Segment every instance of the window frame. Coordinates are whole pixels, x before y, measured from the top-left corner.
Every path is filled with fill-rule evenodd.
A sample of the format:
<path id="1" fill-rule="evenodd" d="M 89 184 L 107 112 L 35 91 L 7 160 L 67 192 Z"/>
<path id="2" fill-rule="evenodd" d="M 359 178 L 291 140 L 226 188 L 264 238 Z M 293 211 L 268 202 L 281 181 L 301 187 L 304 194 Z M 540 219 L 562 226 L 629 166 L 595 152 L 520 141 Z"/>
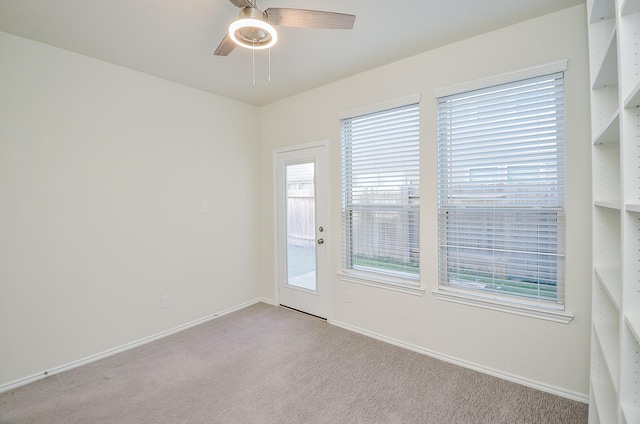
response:
<path id="1" fill-rule="evenodd" d="M 425 291 L 421 284 L 420 275 L 420 254 L 418 250 L 418 273 L 410 275 L 399 271 L 380 272 L 375 268 L 369 268 L 362 266 L 354 268 L 348 259 L 352 256 L 349 252 L 351 247 L 349 229 L 351 225 L 347 222 L 348 216 L 348 210 L 352 210 L 353 201 L 347 199 L 350 194 L 351 181 L 344 181 L 349 171 L 345 168 L 350 168 L 349 155 L 345 156 L 345 136 L 344 131 L 341 127 L 342 174 L 341 179 L 342 196 L 341 203 L 342 214 L 341 219 L 343 232 L 342 243 L 342 270 L 339 276 L 343 281 L 373 286 L 416 295 L 422 295 Z M 420 124 L 420 104 L 421 96 L 417 94 L 408 96 L 345 112 L 338 116 L 342 128 L 345 120 L 388 111 L 399 108 L 417 106 L 418 110 L 417 124 L 419 132 Z M 417 243 L 420 244 L 420 208 L 419 199 L 420 193 L 418 189 L 418 204 L 411 207 L 404 205 L 397 205 L 382 207 L 390 211 L 404 211 L 408 213 L 414 213 L 417 221 Z M 418 135 L 417 159 L 418 187 L 420 181 L 420 136 Z M 378 204 L 362 205 L 363 210 L 377 211 L 381 210 Z M 407 200 L 411 195 L 407 193 Z"/>
<path id="2" fill-rule="evenodd" d="M 440 280 L 440 271 L 436 287 L 433 292 L 437 299 L 448 301 L 505 312 L 563 323 L 567 323 L 572 320 L 573 314 L 566 312 L 566 298 L 564 294 L 561 302 L 552 302 L 548 303 L 512 295 L 503 296 L 494 292 L 466 288 L 456 285 L 443 284 Z M 566 71 L 568 67 L 566 59 L 540 66 L 503 74 L 442 88 L 434 91 L 434 96 L 437 100 L 444 97 L 501 85 Z M 441 208 L 439 199 L 438 204 L 438 232 L 442 231 L 440 220 Z M 565 189 L 562 208 L 562 214 L 566 209 L 566 191 Z M 438 267 L 442 265 L 439 250 Z M 565 174 L 564 179 L 565 187 L 567 178 Z M 566 268 L 561 271 L 566 275 Z M 480 168 L 479 175 L 484 172 Z M 567 76 L 563 75 L 563 82 Z M 566 161 L 563 168 L 566 169 Z"/>

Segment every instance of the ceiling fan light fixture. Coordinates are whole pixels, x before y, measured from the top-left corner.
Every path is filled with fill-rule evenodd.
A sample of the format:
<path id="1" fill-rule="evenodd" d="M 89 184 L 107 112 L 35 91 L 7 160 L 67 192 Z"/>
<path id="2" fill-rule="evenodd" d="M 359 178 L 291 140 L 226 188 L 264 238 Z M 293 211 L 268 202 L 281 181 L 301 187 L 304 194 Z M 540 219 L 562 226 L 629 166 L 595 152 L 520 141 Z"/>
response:
<path id="1" fill-rule="evenodd" d="M 251 49 L 266 49 L 274 45 L 277 41 L 277 33 L 274 27 L 263 18 L 264 13 L 254 8 L 246 8 L 241 11 L 241 17 L 231 24 L 228 31 L 230 38 L 239 46 Z"/>
<path id="2" fill-rule="evenodd" d="M 273 25 L 289 27 L 327 29 L 352 29 L 356 16 L 343 13 L 291 8 L 269 8 L 263 11 L 257 8 L 255 0 L 229 0 L 234 6 L 240 9 L 239 18 L 228 27 L 228 31 L 214 52 L 214 56 L 227 56 L 238 46 L 253 50 L 260 49 L 268 49 L 278 41 L 278 35 Z"/>

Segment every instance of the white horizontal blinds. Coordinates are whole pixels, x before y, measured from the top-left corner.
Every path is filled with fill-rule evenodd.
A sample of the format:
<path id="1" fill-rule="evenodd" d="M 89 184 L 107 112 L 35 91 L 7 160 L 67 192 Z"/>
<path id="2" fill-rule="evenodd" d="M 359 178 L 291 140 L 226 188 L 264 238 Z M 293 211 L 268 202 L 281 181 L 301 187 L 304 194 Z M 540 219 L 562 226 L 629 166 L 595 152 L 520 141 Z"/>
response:
<path id="1" fill-rule="evenodd" d="M 441 286 L 468 289 L 509 299 L 515 297 L 532 300 L 537 304 L 563 304 L 565 227 L 564 220 L 565 178 L 563 72 L 551 74 L 439 98 L 437 119 L 438 139 L 439 280 Z"/>
<path id="2" fill-rule="evenodd" d="M 345 269 L 376 273 L 417 280 L 419 276 L 419 103 L 413 104 L 350 118 L 342 119 L 343 201 L 343 261 Z"/>

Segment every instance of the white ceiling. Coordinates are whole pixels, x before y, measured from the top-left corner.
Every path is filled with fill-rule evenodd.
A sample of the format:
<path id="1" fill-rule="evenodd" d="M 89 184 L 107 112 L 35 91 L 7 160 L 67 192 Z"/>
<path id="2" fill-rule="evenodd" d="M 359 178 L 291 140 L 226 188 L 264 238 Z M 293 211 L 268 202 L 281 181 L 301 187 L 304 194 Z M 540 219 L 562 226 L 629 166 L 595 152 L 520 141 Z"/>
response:
<path id="1" fill-rule="evenodd" d="M 279 41 L 271 50 L 271 84 L 268 80 L 268 51 L 256 51 L 256 87 L 252 88 L 252 51 L 237 47 L 227 58 L 212 55 L 239 10 L 227 0 L 0 0 L 0 31 L 6 32 L 59 47 L 226 97 L 257 105 L 263 105 L 318 86 L 449 43 L 579 4 L 586 0 L 284 0 L 258 0 L 258 8 L 283 7 L 323 10 L 353 14 L 357 16 L 353 30 L 325 30 L 278 27 Z"/>

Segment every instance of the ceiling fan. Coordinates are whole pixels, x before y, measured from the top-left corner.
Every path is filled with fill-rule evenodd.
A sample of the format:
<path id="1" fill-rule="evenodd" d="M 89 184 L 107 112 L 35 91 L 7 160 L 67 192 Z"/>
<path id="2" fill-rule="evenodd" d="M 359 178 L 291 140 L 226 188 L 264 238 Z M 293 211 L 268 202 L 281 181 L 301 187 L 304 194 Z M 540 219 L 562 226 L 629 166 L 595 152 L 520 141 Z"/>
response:
<path id="1" fill-rule="evenodd" d="M 355 15 L 331 12 L 301 9 L 283 8 L 269 8 L 264 11 L 259 10 L 256 6 L 256 0 L 229 0 L 232 4 L 241 9 L 239 18 L 230 25 L 229 30 L 215 51 L 214 55 L 227 56 L 236 46 L 240 46 L 251 49 L 267 49 L 277 42 L 277 33 L 273 25 L 308 28 L 339 29 L 352 29 L 355 21 Z"/>

